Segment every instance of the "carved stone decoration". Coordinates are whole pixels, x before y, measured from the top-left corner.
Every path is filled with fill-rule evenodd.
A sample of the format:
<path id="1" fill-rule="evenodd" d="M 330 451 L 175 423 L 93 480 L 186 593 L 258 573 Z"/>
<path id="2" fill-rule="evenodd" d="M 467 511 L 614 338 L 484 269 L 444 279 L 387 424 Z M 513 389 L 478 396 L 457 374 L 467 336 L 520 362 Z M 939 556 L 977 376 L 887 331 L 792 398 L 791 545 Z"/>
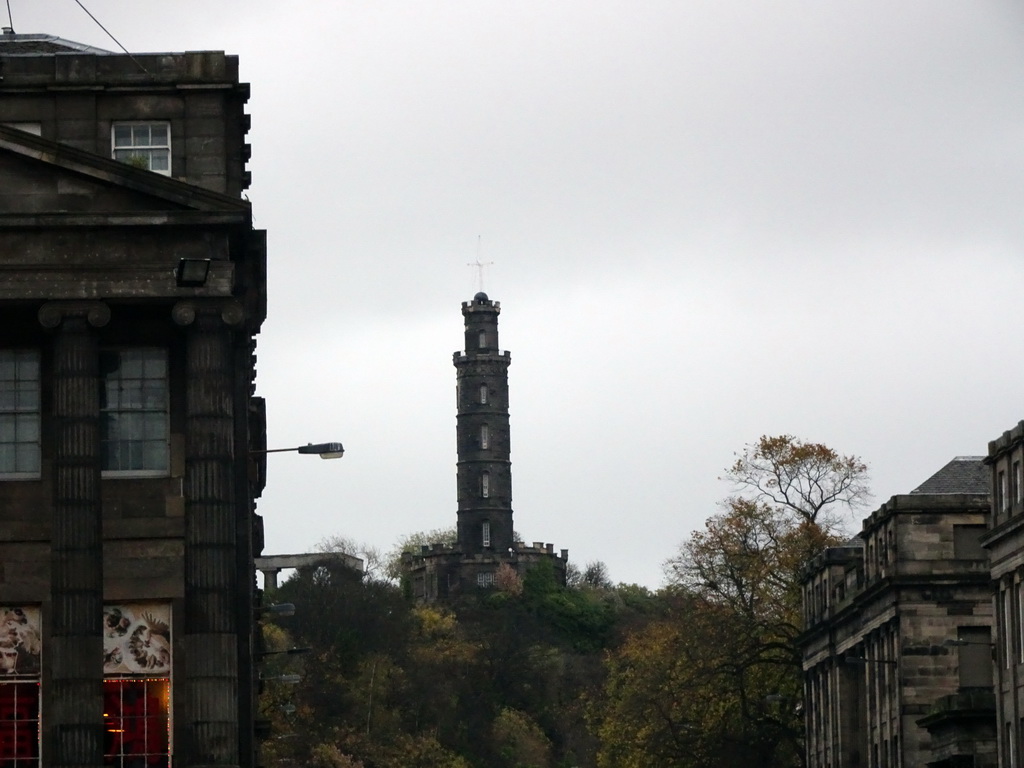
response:
<path id="1" fill-rule="evenodd" d="M 241 303 L 233 299 L 213 299 L 209 300 L 187 300 L 176 303 L 172 309 L 172 317 L 175 323 L 181 326 L 188 326 L 193 324 L 198 314 L 203 313 L 218 313 L 222 321 L 227 325 L 232 327 L 240 325 L 246 318 L 245 310 Z"/>
<path id="2" fill-rule="evenodd" d="M 84 317 L 92 327 L 98 328 L 107 325 L 111 316 L 111 311 L 107 304 L 97 301 L 54 301 L 42 305 L 38 311 L 38 319 L 43 328 L 58 328 L 63 320 L 70 317 Z"/>

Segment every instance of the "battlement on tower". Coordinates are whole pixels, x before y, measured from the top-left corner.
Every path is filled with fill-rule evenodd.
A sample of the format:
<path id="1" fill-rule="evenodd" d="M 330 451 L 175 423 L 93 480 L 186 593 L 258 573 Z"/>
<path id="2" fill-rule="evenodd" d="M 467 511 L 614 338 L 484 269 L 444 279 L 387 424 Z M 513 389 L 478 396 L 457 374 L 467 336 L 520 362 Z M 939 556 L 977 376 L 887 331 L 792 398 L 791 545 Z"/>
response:
<path id="1" fill-rule="evenodd" d="M 456 366 L 462 362 L 466 362 L 483 358 L 499 358 L 510 362 L 511 356 L 509 351 L 492 350 L 494 351 L 479 352 L 469 355 L 462 351 L 455 351 L 453 354 L 453 361 Z"/>

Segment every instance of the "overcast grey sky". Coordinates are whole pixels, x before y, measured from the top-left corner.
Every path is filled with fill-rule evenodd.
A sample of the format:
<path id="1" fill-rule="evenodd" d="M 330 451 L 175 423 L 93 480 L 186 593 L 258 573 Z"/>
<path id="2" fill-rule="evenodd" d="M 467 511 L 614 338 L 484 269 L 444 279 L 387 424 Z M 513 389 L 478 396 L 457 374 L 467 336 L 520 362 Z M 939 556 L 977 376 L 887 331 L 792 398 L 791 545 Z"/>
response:
<path id="1" fill-rule="evenodd" d="M 251 83 L 253 201 L 256 225 L 269 231 L 270 314 L 259 342 L 259 392 L 268 398 L 270 441 L 276 446 L 340 439 L 348 451 L 343 461 L 326 463 L 290 454 L 272 457 L 263 501 L 268 553 L 306 551 L 327 535 L 343 535 L 388 549 L 401 534 L 455 524 L 455 374 L 450 355 L 463 343 L 460 304 L 477 290 L 472 260 L 491 262 L 484 289 L 502 304 L 501 346 L 513 353 L 510 373 L 515 521 L 523 537 L 568 548 L 574 561 L 605 560 L 615 580 L 659 586 L 662 563 L 731 489 L 717 479 L 737 451 L 762 434 L 789 433 L 861 456 L 871 467 L 876 504 L 914 488 L 955 455 L 985 454 L 987 442 L 1024 417 L 1020 290 L 1024 287 L 1024 6 L 1017 0 L 869 0 L 850 2 L 461 0 L 455 1 L 83 0 L 130 51 L 224 50 L 240 55 L 242 78 Z M 72 0 L 10 0 L 16 32 L 46 32 L 109 49 L 116 47 Z"/>

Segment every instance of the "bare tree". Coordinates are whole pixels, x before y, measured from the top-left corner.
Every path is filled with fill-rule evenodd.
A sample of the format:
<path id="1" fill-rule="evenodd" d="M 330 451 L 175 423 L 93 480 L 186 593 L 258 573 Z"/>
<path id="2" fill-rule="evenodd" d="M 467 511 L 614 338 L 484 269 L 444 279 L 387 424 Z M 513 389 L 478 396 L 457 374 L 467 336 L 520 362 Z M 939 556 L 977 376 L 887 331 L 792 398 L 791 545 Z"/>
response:
<path id="1" fill-rule="evenodd" d="M 792 511 L 805 521 L 830 529 L 838 523 L 837 517 L 826 513 L 828 509 L 837 506 L 855 510 L 870 501 L 868 467 L 858 456 L 843 456 L 823 444 L 805 442 L 791 435 L 771 436 L 763 436 L 755 443 L 746 446 L 744 451 L 727 471 L 725 479 L 732 481 L 740 495 L 753 494 L 754 500 L 772 504 Z"/>

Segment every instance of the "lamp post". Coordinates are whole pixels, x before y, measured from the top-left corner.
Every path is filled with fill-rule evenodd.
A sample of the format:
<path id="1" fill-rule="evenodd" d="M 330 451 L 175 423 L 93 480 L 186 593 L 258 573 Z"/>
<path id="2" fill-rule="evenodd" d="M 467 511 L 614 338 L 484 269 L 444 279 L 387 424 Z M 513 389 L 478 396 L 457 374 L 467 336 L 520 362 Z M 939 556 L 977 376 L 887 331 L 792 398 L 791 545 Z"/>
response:
<path id="1" fill-rule="evenodd" d="M 250 694 L 251 700 L 249 708 L 251 751 L 254 766 L 259 763 L 257 741 L 269 735 L 269 721 L 258 720 L 256 715 L 258 708 L 254 692 L 257 696 L 264 682 L 271 681 L 295 684 L 302 679 L 297 675 L 283 675 L 263 678 L 257 666 L 266 656 L 279 653 L 290 656 L 304 652 L 308 649 L 292 649 L 274 652 L 265 650 L 258 618 L 264 616 L 289 616 L 294 614 L 295 606 L 289 603 L 267 606 L 262 605 L 262 593 L 257 590 L 248 620 L 251 628 L 249 647 L 243 651 L 250 676 L 255 685 Z M 285 448 L 249 448 L 249 484 L 252 501 L 259 497 L 265 485 L 266 469 L 266 455 L 271 453 L 292 452 L 308 455 L 318 455 L 323 459 L 336 459 L 344 456 L 344 446 L 339 442 L 328 442 Z M 255 583 L 255 563 L 249 550 L 249 569 L 252 574 L 252 583 Z M 260 444 L 266 439 L 263 435 Z"/>

